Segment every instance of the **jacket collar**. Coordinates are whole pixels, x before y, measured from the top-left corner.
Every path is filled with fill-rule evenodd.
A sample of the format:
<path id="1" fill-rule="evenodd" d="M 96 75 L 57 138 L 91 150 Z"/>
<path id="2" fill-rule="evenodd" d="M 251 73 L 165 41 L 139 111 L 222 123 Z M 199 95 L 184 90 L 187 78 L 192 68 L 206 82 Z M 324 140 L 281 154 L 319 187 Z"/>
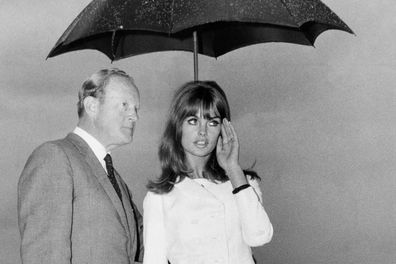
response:
<path id="1" fill-rule="evenodd" d="M 215 192 L 208 190 L 213 188 L 204 187 L 206 185 L 202 185 L 196 181 L 187 177 L 185 177 L 182 181 L 176 184 L 175 183 L 175 188 L 186 195 L 193 196 L 203 200 L 214 201 L 219 201 L 221 200 L 217 197 L 218 193 L 216 192 Z"/>

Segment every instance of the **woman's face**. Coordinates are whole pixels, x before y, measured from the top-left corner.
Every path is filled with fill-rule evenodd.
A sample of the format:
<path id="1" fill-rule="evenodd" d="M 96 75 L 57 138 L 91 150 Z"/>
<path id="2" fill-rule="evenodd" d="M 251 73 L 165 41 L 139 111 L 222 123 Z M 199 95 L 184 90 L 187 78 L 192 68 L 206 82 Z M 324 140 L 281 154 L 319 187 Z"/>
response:
<path id="1" fill-rule="evenodd" d="M 182 146 L 184 150 L 187 160 L 191 160 L 191 158 L 195 158 L 199 157 L 204 158 L 209 158 L 210 154 L 215 148 L 217 144 L 217 140 L 220 134 L 221 128 L 221 120 L 220 116 L 216 115 L 211 108 L 209 117 L 205 118 L 201 110 L 197 112 L 195 116 L 189 116 L 183 121 L 182 128 Z"/>

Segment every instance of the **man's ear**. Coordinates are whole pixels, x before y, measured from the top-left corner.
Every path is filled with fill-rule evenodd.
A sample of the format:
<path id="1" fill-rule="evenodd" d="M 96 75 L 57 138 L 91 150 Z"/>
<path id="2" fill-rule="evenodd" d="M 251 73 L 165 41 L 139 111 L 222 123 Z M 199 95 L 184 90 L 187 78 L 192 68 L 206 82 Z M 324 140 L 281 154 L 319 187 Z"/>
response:
<path id="1" fill-rule="evenodd" d="M 88 116 L 92 117 L 96 116 L 97 113 L 99 108 L 99 99 L 91 96 L 89 96 L 85 98 L 83 104 L 84 102 L 84 108 Z"/>

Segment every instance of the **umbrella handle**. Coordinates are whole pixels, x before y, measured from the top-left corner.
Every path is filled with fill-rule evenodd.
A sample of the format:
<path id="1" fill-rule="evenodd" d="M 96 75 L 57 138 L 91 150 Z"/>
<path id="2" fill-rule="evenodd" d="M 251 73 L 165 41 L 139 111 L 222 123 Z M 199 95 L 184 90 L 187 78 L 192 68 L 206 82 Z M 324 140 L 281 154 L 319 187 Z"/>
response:
<path id="1" fill-rule="evenodd" d="M 194 81 L 198 81 L 198 44 L 197 31 L 194 31 L 193 33 L 194 51 L 194 55 L 193 53 L 194 59 Z"/>

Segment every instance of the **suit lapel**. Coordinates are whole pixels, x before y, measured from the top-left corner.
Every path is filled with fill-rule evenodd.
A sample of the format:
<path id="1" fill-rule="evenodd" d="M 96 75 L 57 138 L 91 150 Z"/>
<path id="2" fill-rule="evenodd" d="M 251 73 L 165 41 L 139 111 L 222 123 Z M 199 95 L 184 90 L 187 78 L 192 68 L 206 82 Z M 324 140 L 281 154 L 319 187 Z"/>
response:
<path id="1" fill-rule="evenodd" d="M 117 180 L 119 184 L 122 195 L 125 212 L 126 220 L 127 218 L 128 232 L 130 237 L 129 244 L 130 242 L 132 246 L 133 244 L 134 246 L 136 237 L 135 236 L 136 232 L 134 232 L 134 229 L 136 225 L 135 223 L 134 214 L 134 210 L 132 207 L 132 200 L 129 193 L 127 186 L 121 178 L 117 171 L 115 171 L 115 175 Z M 132 247 L 130 246 L 127 248 L 129 249 Z"/>
<path id="2" fill-rule="evenodd" d="M 122 223 L 125 229 L 129 234 L 129 230 L 127 220 L 123 206 L 115 190 L 107 176 L 106 172 L 89 146 L 83 139 L 74 133 L 70 133 L 66 138 L 68 140 L 75 146 L 84 157 L 87 163 L 92 170 L 92 174 L 96 177 L 103 188 L 105 193 L 106 193 L 112 202 L 115 208 L 118 213 Z"/>

